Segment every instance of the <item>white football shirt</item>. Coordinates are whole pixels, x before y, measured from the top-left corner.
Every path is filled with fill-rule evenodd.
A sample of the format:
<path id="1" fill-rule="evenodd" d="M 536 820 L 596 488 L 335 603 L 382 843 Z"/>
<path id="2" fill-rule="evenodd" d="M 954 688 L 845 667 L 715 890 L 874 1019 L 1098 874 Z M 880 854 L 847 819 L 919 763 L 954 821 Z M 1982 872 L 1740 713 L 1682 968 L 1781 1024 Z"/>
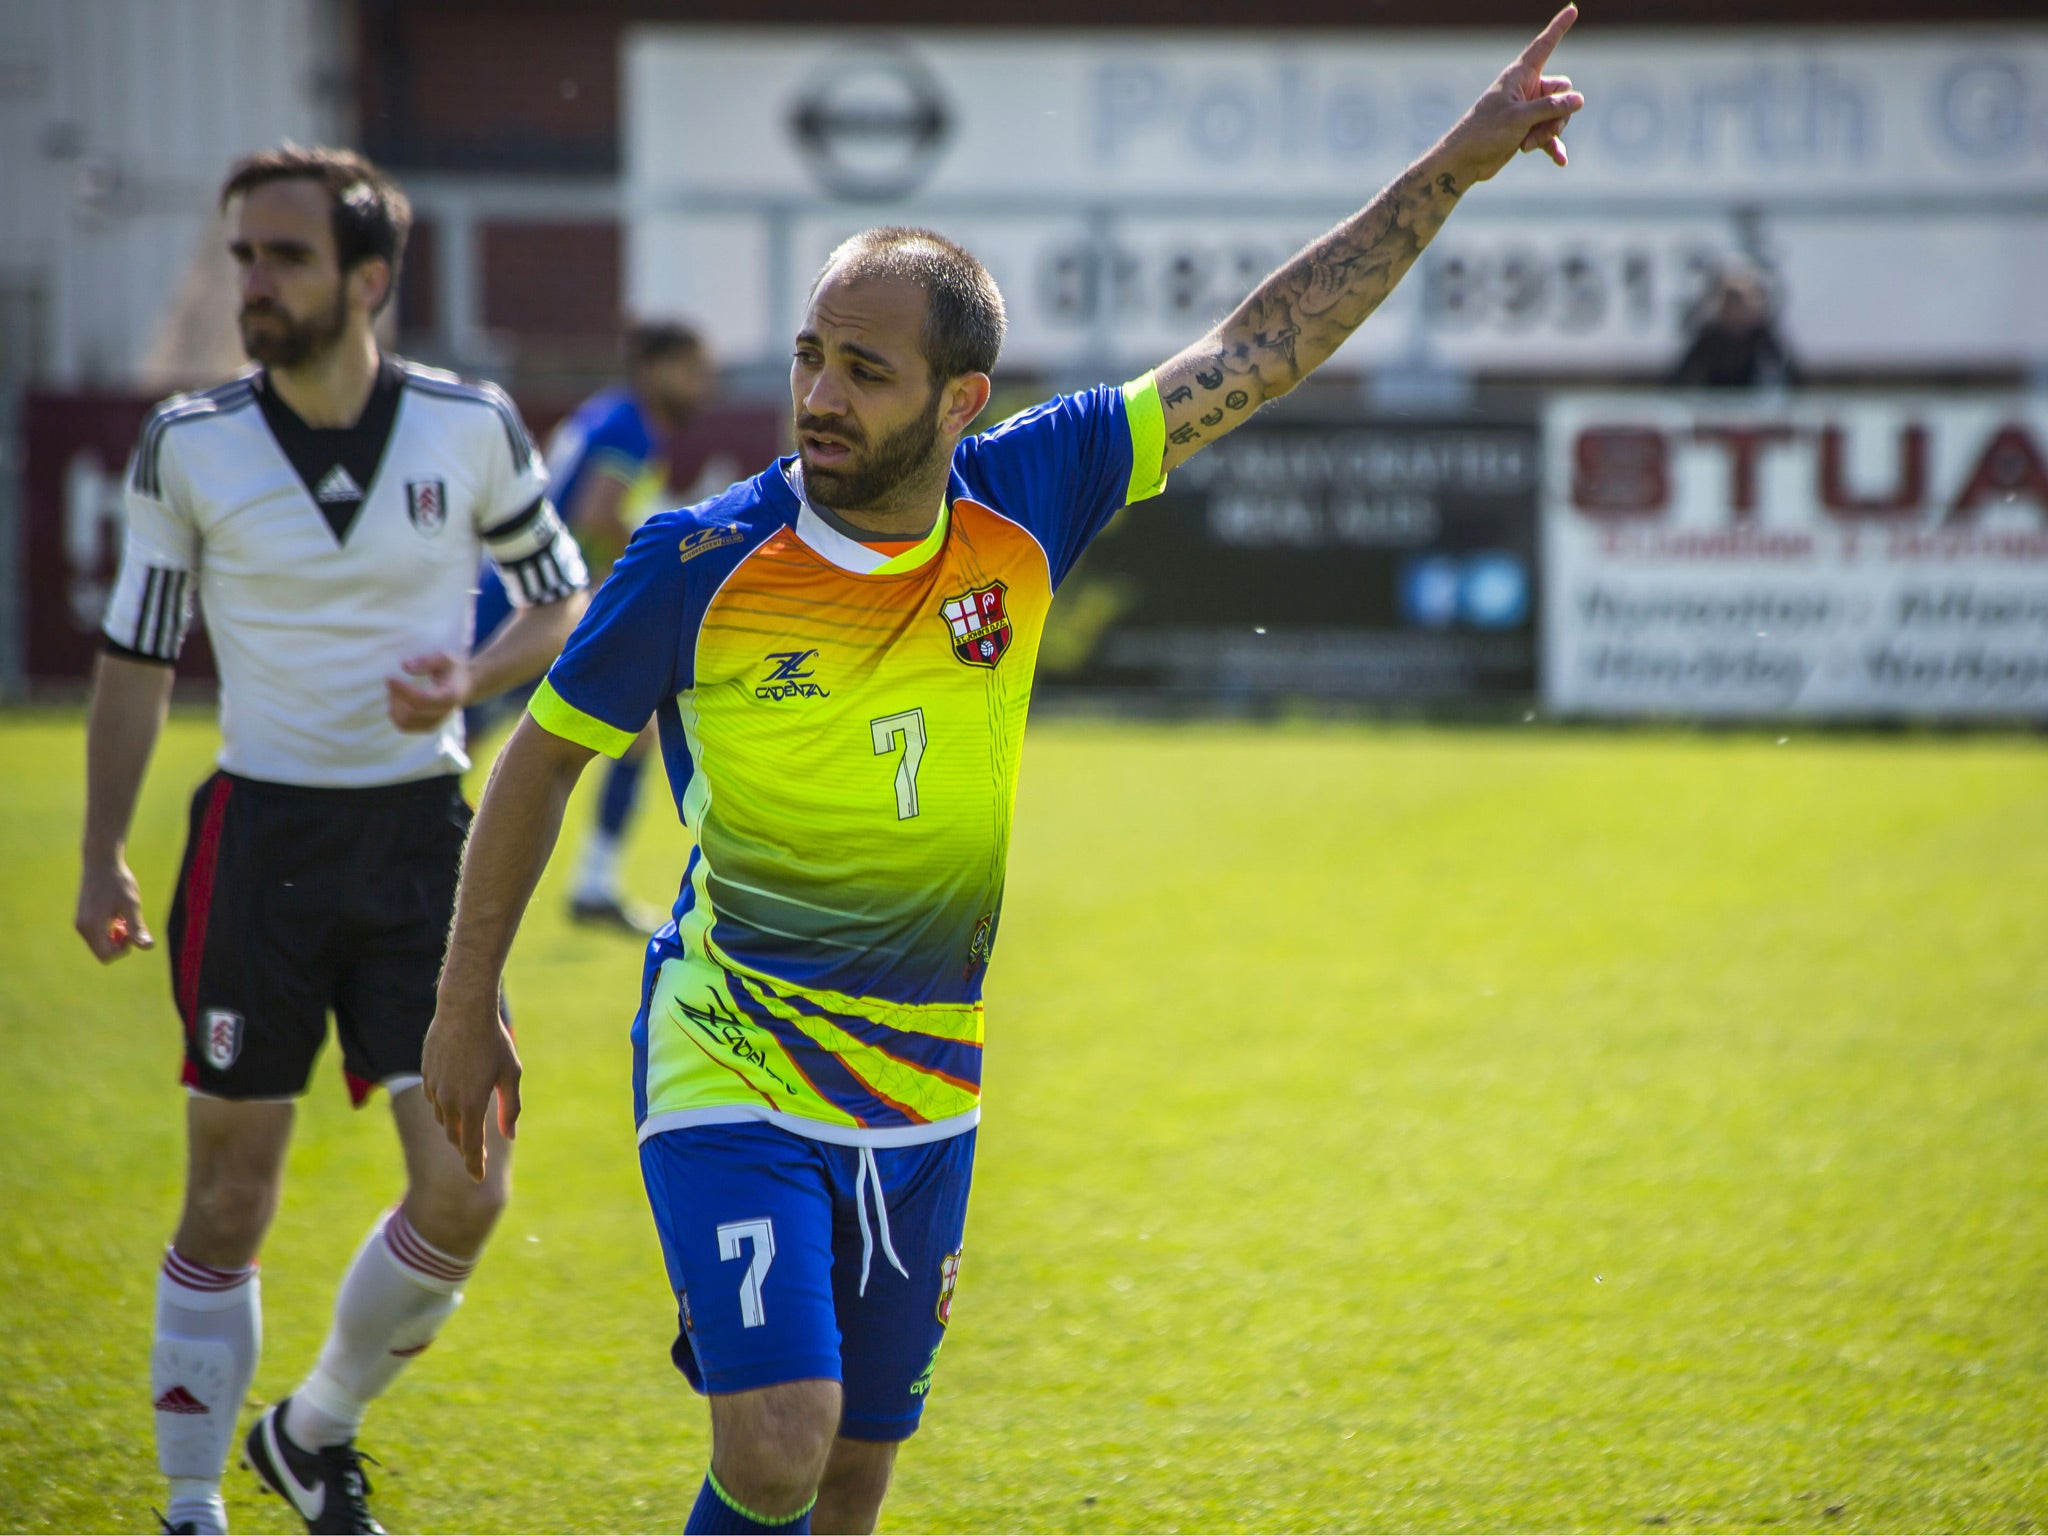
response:
<path id="1" fill-rule="evenodd" d="M 402 734 L 388 720 L 385 683 L 408 657 L 437 651 L 466 656 L 472 642 L 476 580 L 485 554 L 497 565 L 516 607 L 562 600 L 588 582 L 580 554 L 545 496 L 546 470 L 513 404 L 498 388 L 387 357 L 361 419 L 348 429 L 310 429 L 279 399 L 262 371 L 161 404 L 146 423 L 128 472 L 125 553 L 103 627 L 106 649 L 137 660 L 174 663 L 199 600 L 220 673 L 221 768 L 257 780 L 321 787 L 374 786 L 464 771 L 468 766 L 460 710 L 430 734 Z"/>

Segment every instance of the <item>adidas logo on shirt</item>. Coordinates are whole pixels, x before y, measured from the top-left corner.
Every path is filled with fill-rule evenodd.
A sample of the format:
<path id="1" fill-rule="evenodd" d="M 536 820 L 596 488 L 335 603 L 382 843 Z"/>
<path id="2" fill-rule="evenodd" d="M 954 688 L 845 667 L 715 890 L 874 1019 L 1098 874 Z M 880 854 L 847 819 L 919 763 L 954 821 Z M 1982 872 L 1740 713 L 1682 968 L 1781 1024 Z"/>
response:
<path id="1" fill-rule="evenodd" d="M 320 481 L 315 491 L 316 500 L 322 504 L 362 500 L 364 493 L 343 465 L 336 464 Z"/>

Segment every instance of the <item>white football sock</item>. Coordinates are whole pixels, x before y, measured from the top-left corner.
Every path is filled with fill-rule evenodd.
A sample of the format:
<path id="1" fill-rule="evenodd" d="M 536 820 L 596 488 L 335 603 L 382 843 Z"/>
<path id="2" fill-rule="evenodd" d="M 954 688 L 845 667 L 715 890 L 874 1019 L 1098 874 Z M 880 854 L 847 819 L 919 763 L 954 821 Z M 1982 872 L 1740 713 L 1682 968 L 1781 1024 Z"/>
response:
<path id="1" fill-rule="evenodd" d="M 225 1531 L 226 1525 L 219 1484 L 261 1348 L 260 1288 L 254 1266 L 228 1271 L 198 1264 L 168 1247 L 158 1279 L 151 1379 L 159 1469 L 170 1481 L 169 1523 L 195 1522 L 201 1531 Z"/>
<path id="2" fill-rule="evenodd" d="M 599 827 L 592 827 L 587 834 L 580 853 L 573 893 L 577 901 L 601 901 L 613 899 L 616 889 L 621 846 L 620 839 Z"/>
<path id="3" fill-rule="evenodd" d="M 313 1372 L 292 1394 L 284 1425 L 287 1435 L 302 1448 L 315 1449 L 354 1438 L 370 1402 L 387 1388 L 411 1358 L 426 1350 L 461 1301 L 461 1289 L 476 1261 L 457 1259 L 424 1242 L 397 1207 L 371 1231 L 344 1277 L 338 1295 L 333 1326 Z"/>

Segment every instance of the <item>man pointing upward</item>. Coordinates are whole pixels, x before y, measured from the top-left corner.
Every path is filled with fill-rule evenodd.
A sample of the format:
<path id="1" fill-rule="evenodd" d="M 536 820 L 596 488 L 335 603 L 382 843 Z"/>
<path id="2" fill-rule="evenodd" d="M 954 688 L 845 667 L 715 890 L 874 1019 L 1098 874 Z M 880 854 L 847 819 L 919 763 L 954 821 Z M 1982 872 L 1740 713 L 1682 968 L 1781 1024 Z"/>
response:
<path id="1" fill-rule="evenodd" d="M 577 777 L 595 752 L 619 755 L 652 712 L 679 807 L 697 839 L 671 921 L 650 941 L 633 1032 L 641 1163 L 680 1314 L 673 1360 L 711 1401 L 713 1459 L 687 1526 L 691 1531 L 872 1530 L 900 1443 L 916 1429 L 951 1311 L 979 1111 L 983 976 L 997 937 L 1016 773 L 1041 630 L 1054 590 L 1116 509 L 1159 492 L 1170 470 L 1300 382 L 1384 301 L 1464 195 L 1524 150 L 1567 162 L 1560 131 L 1584 98 L 1543 67 L 1577 13 L 1568 6 L 1435 146 L 1358 213 L 1297 254 L 1208 334 L 1137 381 L 1059 397 L 974 437 L 1005 327 L 1001 296 L 981 263 L 948 239 L 923 229 L 870 229 L 835 250 L 812 290 L 790 369 L 798 453 L 702 505 L 653 517 L 637 533 L 500 757 L 472 837 L 423 1072 L 439 1120 L 479 1178 L 492 1093 L 508 1133 L 519 1112 L 519 1058 L 495 1008 L 499 975 Z"/>

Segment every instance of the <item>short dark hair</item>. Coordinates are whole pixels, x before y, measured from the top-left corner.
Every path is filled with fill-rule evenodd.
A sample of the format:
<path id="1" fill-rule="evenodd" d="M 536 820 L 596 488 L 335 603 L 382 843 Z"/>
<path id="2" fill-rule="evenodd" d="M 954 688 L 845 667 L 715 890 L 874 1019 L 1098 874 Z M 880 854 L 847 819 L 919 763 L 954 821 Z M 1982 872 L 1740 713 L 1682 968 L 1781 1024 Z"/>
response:
<path id="1" fill-rule="evenodd" d="M 287 141 L 277 147 L 241 158 L 232 165 L 220 193 L 220 208 L 260 186 L 287 180 L 309 180 L 323 185 L 331 195 L 333 232 L 339 268 L 345 273 L 366 260 L 382 259 L 392 271 L 384 302 L 394 293 L 412 218 L 410 202 L 396 184 L 365 157 L 351 150 L 320 146 L 306 147 Z"/>
<path id="2" fill-rule="evenodd" d="M 624 346 L 626 363 L 629 369 L 637 369 L 672 356 L 684 355 L 701 358 L 705 350 L 703 338 L 693 326 L 675 320 L 646 320 L 633 323 L 627 329 Z"/>
<path id="3" fill-rule="evenodd" d="M 998 287 L 982 263 L 958 244 L 930 230 L 890 225 L 866 230 L 847 239 L 833 251 L 811 292 L 831 274 L 857 280 L 884 278 L 910 281 L 925 293 L 929 303 L 921 346 L 935 383 L 969 373 L 990 373 L 996 365 L 1006 328 L 1005 306 Z"/>

